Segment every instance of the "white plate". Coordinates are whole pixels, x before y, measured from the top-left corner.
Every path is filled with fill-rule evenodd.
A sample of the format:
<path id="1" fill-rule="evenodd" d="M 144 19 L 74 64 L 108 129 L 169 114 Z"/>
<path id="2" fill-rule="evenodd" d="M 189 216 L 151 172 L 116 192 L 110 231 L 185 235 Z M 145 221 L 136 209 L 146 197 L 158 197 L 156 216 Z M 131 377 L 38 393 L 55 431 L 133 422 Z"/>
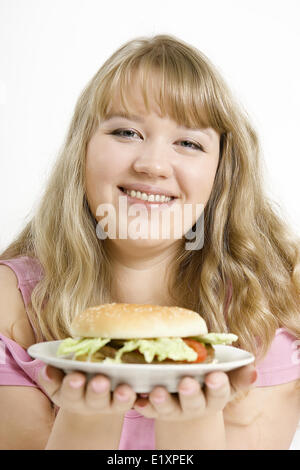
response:
<path id="1" fill-rule="evenodd" d="M 230 346 L 222 345 L 214 345 L 215 357 L 219 363 L 205 364 L 115 364 L 104 364 L 92 362 L 84 362 L 58 357 L 56 355 L 57 349 L 61 341 L 50 341 L 35 344 L 29 347 L 27 351 L 31 357 L 39 359 L 45 363 L 61 369 L 66 373 L 68 373 L 74 370 L 85 372 L 89 380 L 95 374 L 103 374 L 110 378 L 111 382 L 111 390 L 114 390 L 118 384 L 125 383 L 129 384 L 137 393 L 148 393 L 152 390 L 154 386 L 160 385 L 166 387 L 170 393 L 176 393 L 180 379 L 186 376 L 194 377 L 202 384 L 207 373 L 214 371 L 229 371 L 251 363 L 255 360 L 254 356 L 247 351 Z"/>

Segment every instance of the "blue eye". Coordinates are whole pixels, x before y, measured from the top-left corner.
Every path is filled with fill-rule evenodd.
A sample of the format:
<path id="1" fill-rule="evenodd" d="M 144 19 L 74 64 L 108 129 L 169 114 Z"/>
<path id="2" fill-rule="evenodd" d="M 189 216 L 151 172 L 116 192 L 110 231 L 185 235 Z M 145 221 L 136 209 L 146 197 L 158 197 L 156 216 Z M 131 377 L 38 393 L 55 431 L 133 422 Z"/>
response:
<path id="1" fill-rule="evenodd" d="M 137 134 L 136 132 L 128 129 L 118 129 L 114 131 L 113 130 L 112 135 L 120 135 L 122 137 L 131 137 L 131 135 L 122 135 L 122 133 L 128 133 Z"/>
<path id="2" fill-rule="evenodd" d="M 116 129 L 110 134 L 113 135 L 114 135 L 122 137 L 129 138 L 133 137 L 133 134 L 139 135 L 135 131 L 128 129 Z M 187 140 L 182 140 L 181 143 L 185 142 L 184 143 L 188 144 L 188 146 L 185 145 L 184 147 L 192 150 L 199 150 L 203 152 L 204 152 L 204 148 L 199 144 L 197 142 L 197 144 L 191 141 Z M 126 134 L 127 132 L 127 136 Z M 131 136 L 130 134 L 131 132 Z"/>
<path id="3" fill-rule="evenodd" d="M 180 142 L 182 142 L 187 143 L 192 145 L 194 147 L 189 147 L 185 146 L 186 148 L 190 148 L 192 149 L 204 151 L 203 147 L 200 145 L 193 142 L 186 140 L 184 140 Z"/>

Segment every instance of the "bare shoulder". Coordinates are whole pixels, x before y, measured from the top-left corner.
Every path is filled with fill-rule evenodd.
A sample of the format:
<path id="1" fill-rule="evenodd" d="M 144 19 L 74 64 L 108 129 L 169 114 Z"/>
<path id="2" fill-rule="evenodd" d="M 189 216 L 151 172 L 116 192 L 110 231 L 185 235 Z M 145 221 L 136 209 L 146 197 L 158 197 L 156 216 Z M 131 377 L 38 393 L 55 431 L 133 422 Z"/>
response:
<path id="1" fill-rule="evenodd" d="M 0 265 L 0 332 L 12 339 L 25 348 L 26 348 L 35 342 L 35 336 L 27 315 L 22 295 L 18 287 L 18 280 L 16 275 L 12 269 L 5 265 Z"/>
<path id="2" fill-rule="evenodd" d="M 45 448 L 51 432 L 55 419 L 55 413 L 50 401 L 42 391 L 35 387 L 27 386 L 0 386 L 0 413 L 1 417 L 0 424 L 0 450 L 40 450 Z"/>
<path id="3" fill-rule="evenodd" d="M 48 398 L 39 388 L 32 386 L 22 386 L 0 385 L 0 450 L 25 449 L 44 449 L 48 440 L 55 418 L 55 414 L 51 402 Z M 25 348 L 28 347 L 35 342 L 34 334 L 27 315 L 22 295 L 18 287 L 18 280 L 16 275 L 12 269 L 5 265 L 0 265 L 0 332 L 12 339 Z"/>
<path id="4" fill-rule="evenodd" d="M 234 450 L 240 449 L 257 450 L 270 450 L 289 449 L 300 419 L 299 380 L 278 385 L 265 387 L 258 387 L 251 390 L 244 396 L 240 396 L 226 406 L 223 413 L 227 440 L 227 448 Z"/>
<path id="5" fill-rule="evenodd" d="M 278 385 L 265 387 L 258 387 L 246 392 L 239 392 L 233 400 L 227 404 L 223 412 L 225 421 L 226 422 L 233 424 L 249 425 L 259 416 L 267 410 L 269 406 L 278 406 L 282 400 L 284 400 L 291 405 L 300 418 L 300 397 L 299 388 L 300 380 L 297 380 Z"/>

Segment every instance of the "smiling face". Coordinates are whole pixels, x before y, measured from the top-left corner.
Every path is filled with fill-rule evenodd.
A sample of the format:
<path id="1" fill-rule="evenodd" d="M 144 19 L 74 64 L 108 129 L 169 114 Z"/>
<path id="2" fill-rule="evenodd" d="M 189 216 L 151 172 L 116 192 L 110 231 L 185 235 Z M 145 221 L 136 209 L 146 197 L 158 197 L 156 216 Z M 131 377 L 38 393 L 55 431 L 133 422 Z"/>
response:
<path id="1" fill-rule="evenodd" d="M 171 195 L 175 197 L 164 210 L 168 211 L 172 206 L 179 205 L 183 214 L 184 204 L 191 204 L 195 208 L 197 203 L 205 206 L 210 196 L 219 160 L 219 134 L 212 128 L 200 128 L 194 129 L 183 127 L 168 116 L 163 116 L 155 99 L 150 99 L 151 113 L 147 112 L 139 86 L 133 84 L 127 97 L 132 113 L 125 113 L 117 96 L 112 101 L 108 115 L 100 123 L 88 144 L 86 158 L 86 195 L 91 210 L 98 222 L 97 208 L 100 204 L 109 203 L 116 209 L 116 229 L 119 234 L 119 198 L 127 195 L 119 188 L 132 189 L 155 195 L 149 199 L 158 204 L 158 194 Z M 153 239 L 150 234 L 147 239 L 131 240 L 131 242 L 140 246 L 150 246 L 161 244 L 163 240 Z M 181 237 L 197 220 L 197 212 L 194 212 L 192 222 L 188 227 L 184 225 Z M 148 207 L 146 217 L 151 219 L 150 204 L 142 202 L 143 208 Z M 134 216 L 126 214 L 128 226 Z M 138 200 L 128 198 L 127 203 L 138 203 Z M 174 238 L 170 240 L 164 240 L 164 244 L 174 242 Z M 125 240 L 115 240 L 115 242 L 125 242 Z M 142 197 L 138 193 L 131 193 Z"/>

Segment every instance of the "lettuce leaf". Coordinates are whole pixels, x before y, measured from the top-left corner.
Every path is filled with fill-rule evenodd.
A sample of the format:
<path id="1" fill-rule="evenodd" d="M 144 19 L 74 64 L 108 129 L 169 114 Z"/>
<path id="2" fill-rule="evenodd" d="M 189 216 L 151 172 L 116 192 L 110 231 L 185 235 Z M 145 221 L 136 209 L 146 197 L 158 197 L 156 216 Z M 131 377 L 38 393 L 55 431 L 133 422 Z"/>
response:
<path id="1" fill-rule="evenodd" d="M 197 353 L 182 340 L 184 339 L 177 337 L 161 337 L 163 338 L 143 339 L 134 339 L 124 340 L 124 345 L 117 352 L 115 358 L 107 358 L 102 362 L 111 363 L 121 363 L 122 354 L 126 352 L 137 350 L 144 355 L 146 362 L 151 363 L 156 355 L 159 362 L 168 358 L 177 361 L 181 361 L 185 360 L 193 363 L 197 358 Z M 57 356 L 66 356 L 71 355 L 75 359 L 79 356 L 88 354 L 88 362 L 95 353 L 112 340 L 109 338 L 66 338 L 60 345 L 57 351 Z M 209 334 L 192 337 L 188 337 L 202 343 L 212 344 L 210 345 L 219 344 L 228 345 L 237 340 L 237 336 L 233 334 L 221 333 L 207 333 Z"/>
<path id="2" fill-rule="evenodd" d="M 57 356 L 63 356 L 67 355 L 72 354 L 75 359 L 81 355 L 88 354 L 88 360 L 90 360 L 91 356 L 97 351 L 110 341 L 110 338 L 85 338 L 81 339 L 67 338 L 59 345 L 57 352 Z"/>
<path id="3" fill-rule="evenodd" d="M 144 355 L 146 362 L 151 363 L 155 355 L 159 359 L 157 360 L 162 361 L 168 358 L 176 361 L 185 360 L 193 362 L 197 359 L 197 353 L 191 348 L 180 338 L 171 338 L 161 337 L 163 338 L 147 339 L 134 339 L 127 341 L 123 347 L 117 352 L 116 357 L 112 360 L 115 362 L 121 362 L 121 357 L 124 352 L 129 352 L 137 349 Z"/>
<path id="4" fill-rule="evenodd" d="M 197 359 L 197 353 L 191 348 L 180 338 L 136 339 L 125 340 L 125 344 L 118 350 L 114 359 L 110 358 L 106 358 L 104 362 L 121 363 L 121 358 L 123 353 L 138 350 L 144 355 L 146 362 L 150 363 L 156 355 L 160 362 L 167 358 L 175 360 L 185 360 L 193 362 Z M 88 360 L 90 360 L 91 356 L 111 340 L 110 338 L 86 338 L 80 339 L 66 338 L 60 345 L 57 351 L 57 356 L 66 356 L 72 354 L 75 359 L 81 355 L 88 354 Z"/>
<path id="5" fill-rule="evenodd" d="M 200 342 L 207 343 L 213 345 L 221 344 L 225 345 L 229 345 L 233 342 L 237 341 L 238 337 L 234 334 L 230 333 L 209 333 L 205 335 L 200 335 L 195 337 L 191 337 L 191 338 Z"/>

